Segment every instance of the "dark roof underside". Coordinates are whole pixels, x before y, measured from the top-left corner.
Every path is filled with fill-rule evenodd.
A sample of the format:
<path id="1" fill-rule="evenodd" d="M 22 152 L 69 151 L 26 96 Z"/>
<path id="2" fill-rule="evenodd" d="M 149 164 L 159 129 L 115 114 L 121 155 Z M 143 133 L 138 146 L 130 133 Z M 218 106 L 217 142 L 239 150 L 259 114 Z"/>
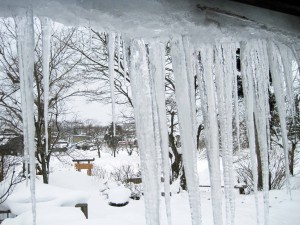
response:
<path id="1" fill-rule="evenodd" d="M 264 8 L 271 10 L 280 12 L 288 14 L 293 15 L 300 17 L 300 1 L 298 0 L 287 0 L 283 1 L 273 0 L 230 0 L 233 1 L 245 4 L 252 5 L 257 7 Z"/>

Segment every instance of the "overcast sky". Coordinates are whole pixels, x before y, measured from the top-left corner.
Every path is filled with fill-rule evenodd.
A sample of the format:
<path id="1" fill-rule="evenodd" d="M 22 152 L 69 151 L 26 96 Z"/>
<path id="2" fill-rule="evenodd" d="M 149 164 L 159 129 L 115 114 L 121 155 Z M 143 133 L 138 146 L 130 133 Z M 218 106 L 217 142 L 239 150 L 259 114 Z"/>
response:
<path id="1" fill-rule="evenodd" d="M 107 125 L 112 122 L 112 108 L 111 104 L 104 104 L 97 102 L 87 103 L 85 98 L 83 97 L 77 97 L 75 98 L 69 99 L 67 105 L 68 111 L 73 113 L 66 116 L 66 120 L 70 120 L 74 119 L 77 114 L 77 120 L 86 120 L 91 119 L 96 121 L 100 124 L 105 125 Z M 121 115 L 117 112 L 120 110 L 117 104 L 116 107 L 116 111 L 117 115 L 116 118 L 117 122 L 121 120 Z"/>

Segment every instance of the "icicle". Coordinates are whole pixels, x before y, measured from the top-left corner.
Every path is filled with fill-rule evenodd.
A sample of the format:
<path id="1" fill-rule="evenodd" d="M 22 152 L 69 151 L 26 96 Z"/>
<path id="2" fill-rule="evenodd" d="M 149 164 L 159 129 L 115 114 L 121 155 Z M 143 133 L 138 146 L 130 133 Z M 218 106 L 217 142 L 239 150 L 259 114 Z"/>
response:
<path id="1" fill-rule="evenodd" d="M 131 44 L 130 67 L 132 93 L 134 105 L 134 109 L 138 141 L 140 153 L 142 176 L 145 203 L 146 225 L 159 225 L 160 223 L 159 211 L 160 195 L 160 177 L 157 176 L 158 170 L 156 161 L 157 159 L 157 152 L 153 151 L 155 148 L 155 134 L 153 120 L 154 122 L 153 113 L 153 98 L 151 88 L 151 82 L 148 65 L 147 53 L 144 41 L 142 40 L 133 40 Z"/>
<path id="2" fill-rule="evenodd" d="M 270 65 L 270 69 L 274 91 L 279 117 L 280 118 L 281 134 L 284 152 L 285 158 L 285 165 L 286 183 L 287 191 L 291 197 L 290 183 L 289 160 L 288 143 L 287 134 L 286 121 L 285 92 L 285 88 L 283 87 L 285 75 L 284 73 L 282 61 L 278 47 L 276 46 L 274 42 L 268 42 L 268 52 Z M 293 62 L 290 62 L 290 66 L 291 64 Z"/>
<path id="3" fill-rule="evenodd" d="M 115 102 L 114 83 L 114 65 L 115 47 L 115 32 L 114 34 L 113 32 L 108 35 L 109 38 L 108 43 L 108 54 L 109 56 L 108 61 L 109 73 L 110 87 L 112 103 L 112 116 L 113 130 L 113 134 L 114 138 L 116 134 L 115 113 Z"/>
<path id="4" fill-rule="evenodd" d="M 238 84 L 237 77 L 235 74 L 234 81 L 234 102 L 235 116 L 235 120 L 236 134 L 237 144 L 238 152 L 240 152 L 240 129 L 239 110 L 238 93 Z"/>
<path id="5" fill-rule="evenodd" d="M 236 134 L 237 142 L 238 152 L 240 152 L 240 128 L 239 111 L 238 93 L 238 84 L 237 75 L 240 74 L 237 69 L 234 70 L 236 70 L 236 74 L 234 76 L 234 100 L 235 118 Z M 237 45 L 236 48 L 237 49 L 241 46 Z M 236 66 L 234 67 L 236 68 Z"/>
<path id="6" fill-rule="evenodd" d="M 258 182 L 258 178 L 257 161 L 255 149 L 255 137 L 254 116 L 253 118 L 254 110 L 254 93 L 253 86 L 252 69 L 252 65 L 247 60 L 250 56 L 248 55 L 251 47 L 245 43 L 241 43 L 241 49 L 240 47 L 241 53 L 240 55 L 241 59 L 241 70 L 243 85 L 243 90 L 245 98 L 246 108 L 246 116 L 248 136 L 249 145 L 251 162 L 253 178 L 253 182 L 255 198 L 256 213 L 257 223 L 259 225 L 259 209 L 257 189 Z"/>
<path id="7" fill-rule="evenodd" d="M 233 150 L 232 123 L 233 111 L 232 107 L 233 97 L 233 85 L 235 73 L 236 59 L 236 51 L 235 44 L 223 44 L 219 45 L 215 48 L 216 74 L 216 88 L 218 103 L 218 111 L 220 126 L 221 141 L 222 153 L 223 169 L 224 179 L 225 195 L 226 205 L 226 224 L 230 225 L 234 224 L 234 193 L 233 170 Z"/>
<path id="8" fill-rule="evenodd" d="M 294 60 L 295 59 L 297 64 L 298 76 L 300 76 L 300 53 L 297 53 L 297 50 L 295 49 L 295 45 L 292 45 L 292 51 L 294 56 Z"/>
<path id="9" fill-rule="evenodd" d="M 270 115 L 269 110 L 268 94 L 269 78 L 269 65 L 266 46 L 266 41 L 258 41 L 256 46 L 256 50 L 253 61 L 255 61 L 257 70 L 255 74 L 256 75 L 255 88 L 256 103 L 255 104 L 255 119 L 257 128 L 259 145 L 262 155 L 263 178 L 264 212 L 264 225 L 268 225 L 269 211 L 269 180 L 268 153 L 270 146 L 269 116 Z"/>
<path id="10" fill-rule="evenodd" d="M 175 84 L 176 88 L 175 92 L 178 109 L 178 115 L 180 127 L 180 131 L 182 147 L 182 153 L 187 185 L 189 192 L 189 197 L 192 219 L 192 224 L 197 225 L 201 224 L 201 213 L 200 198 L 199 183 L 197 169 L 196 142 L 194 132 L 194 125 L 195 118 L 193 118 L 194 112 L 191 111 L 195 108 L 192 95 L 191 94 L 190 88 L 192 88 L 190 82 L 193 76 L 190 72 L 190 68 L 187 68 L 187 61 L 190 57 L 190 49 L 184 49 L 183 43 L 181 38 L 172 41 L 171 46 L 172 65 L 173 67 L 175 79 Z"/>
<path id="11" fill-rule="evenodd" d="M 289 109 L 291 110 L 291 114 L 293 118 L 295 115 L 295 104 L 294 100 L 293 83 L 293 76 L 292 65 L 294 58 L 292 50 L 286 46 L 282 44 L 279 44 L 278 46 L 280 53 L 284 70 L 284 79 L 286 87 L 287 94 L 288 100 L 287 98 L 289 105 Z"/>
<path id="12" fill-rule="evenodd" d="M 122 43 L 123 53 L 123 72 L 124 70 L 123 74 L 124 78 L 124 84 L 126 88 L 127 79 L 126 81 L 126 79 L 128 66 L 127 65 L 127 60 L 126 45 L 125 41 L 124 39 Z"/>
<path id="13" fill-rule="evenodd" d="M 117 36 L 117 53 L 118 65 L 118 69 L 120 72 L 121 68 L 121 57 L 120 59 L 121 55 L 121 35 L 120 32 Z"/>
<path id="14" fill-rule="evenodd" d="M 20 75 L 22 108 L 23 124 L 24 141 L 25 149 L 29 154 L 30 172 L 30 185 L 32 205 L 33 223 L 35 225 L 36 223 L 36 212 L 35 185 L 35 167 L 36 163 L 35 152 L 35 141 L 34 118 L 34 104 L 33 81 L 34 57 L 34 37 L 33 18 L 33 14 L 32 9 L 28 8 L 26 11 L 20 14 L 15 18 L 17 34 L 17 39 L 19 62 L 19 69 Z M 27 169 L 27 165 L 25 165 L 26 171 Z"/>
<path id="15" fill-rule="evenodd" d="M 214 61 L 213 47 L 209 45 L 201 47 L 199 62 L 200 69 L 198 71 L 198 77 L 199 85 L 201 96 L 201 105 L 205 126 L 205 133 L 206 149 L 208 158 L 210 178 L 211 188 L 212 205 L 213 213 L 214 225 L 223 225 L 222 216 L 222 197 L 220 168 L 219 149 L 219 143 L 217 118 L 216 103 L 215 92 L 215 88 L 213 79 L 213 59 Z"/>
<path id="16" fill-rule="evenodd" d="M 196 58 L 193 51 L 192 50 L 187 36 L 184 36 L 182 39 L 183 43 L 184 51 L 186 59 L 185 58 L 187 73 L 188 74 L 187 78 L 189 86 L 189 92 L 190 90 L 189 97 L 191 98 L 189 98 L 191 106 L 191 111 L 192 115 L 191 119 L 193 120 L 192 124 L 193 124 L 192 136 L 195 137 L 197 136 L 197 130 L 196 111 L 196 107 L 195 103 L 196 101 L 195 97 L 195 93 L 194 76 L 196 75 L 195 70 Z M 197 158 L 197 154 L 195 154 L 194 157 Z"/>
<path id="17" fill-rule="evenodd" d="M 46 157 L 48 154 L 48 148 L 49 144 L 48 139 L 48 112 L 49 92 L 49 72 L 50 52 L 50 40 L 51 36 L 50 29 L 50 22 L 49 18 L 43 18 L 41 19 L 42 29 L 42 54 L 43 70 L 44 90 L 44 111 L 45 131 L 45 151 Z"/>
<path id="18" fill-rule="evenodd" d="M 15 18 L 16 29 L 17 37 L 17 47 L 19 64 L 20 84 L 21 98 L 22 116 L 23 132 L 24 152 L 24 160 L 23 158 L 26 178 L 26 187 L 28 184 L 28 180 L 29 160 L 29 156 L 28 135 L 28 126 L 27 121 L 26 98 L 25 87 L 24 72 L 23 52 L 24 40 L 24 30 L 20 30 L 22 29 L 20 28 L 25 26 L 24 21 L 23 22 L 19 15 L 19 17 Z"/>
<path id="19" fill-rule="evenodd" d="M 154 104 L 156 107 L 158 118 L 158 130 L 160 138 L 160 153 L 162 160 L 162 165 L 163 169 L 162 171 L 164 179 L 165 202 L 166 208 L 166 212 L 169 225 L 172 225 L 171 219 L 170 192 L 170 173 L 169 152 L 168 148 L 169 144 L 168 136 L 167 119 L 166 115 L 165 94 L 165 52 L 164 45 L 158 42 L 154 42 L 149 45 L 149 52 L 150 74 L 153 81 L 153 88 Z"/>
<path id="20" fill-rule="evenodd" d="M 252 40 L 240 47 L 243 54 L 241 54 L 243 76 L 245 87 L 246 102 L 247 106 L 248 123 L 254 123 L 253 121 L 254 118 L 257 130 L 259 146 L 261 153 L 263 176 L 264 202 L 264 225 L 268 225 L 269 205 L 269 187 L 268 182 L 269 178 L 268 159 L 268 151 L 270 142 L 269 129 L 269 121 L 268 123 L 269 115 L 268 93 L 269 71 L 269 65 L 266 48 L 266 42 L 261 40 Z M 248 124 L 249 134 L 249 141 L 250 149 L 255 148 L 255 144 L 250 142 L 255 142 L 254 125 Z M 253 119 L 253 111 L 255 116 Z M 252 172 L 255 176 L 255 171 Z"/>

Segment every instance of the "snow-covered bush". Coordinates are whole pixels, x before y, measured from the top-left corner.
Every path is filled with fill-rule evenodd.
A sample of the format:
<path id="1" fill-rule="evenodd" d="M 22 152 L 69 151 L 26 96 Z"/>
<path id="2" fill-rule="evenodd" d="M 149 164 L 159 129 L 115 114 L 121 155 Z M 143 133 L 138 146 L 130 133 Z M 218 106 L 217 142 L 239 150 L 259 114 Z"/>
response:
<path id="1" fill-rule="evenodd" d="M 130 182 L 128 183 L 127 184 L 126 182 L 125 187 L 127 187 L 129 190 L 130 188 L 131 194 L 130 198 L 134 200 L 139 200 L 142 195 L 143 191 L 142 184 L 137 184 Z"/>
<path id="2" fill-rule="evenodd" d="M 285 178 L 285 173 L 284 154 L 282 149 L 275 146 L 273 146 L 273 147 L 269 152 L 269 177 L 270 175 L 269 181 L 270 189 L 279 189 L 283 187 L 284 186 Z M 235 168 L 238 175 L 238 182 L 241 183 L 245 183 L 246 187 L 246 193 L 248 193 L 252 192 L 253 188 L 253 178 L 252 169 L 249 152 L 245 152 L 241 154 L 240 154 L 239 158 L 236 160 L 235 164 Z"/>
<path id="3" fill-rule="evenodd" d="M 104 179 L 104 180 L 108 178 L 109 174 L 107 170 L 104 168 L 100 166 L 96 165 L 94 165 L 94 167 L 92 171 L 92 175 L 98 179 Z"/>
<path id="4" fill-rule="evenodd" d="M 129 197 L 131 196 L 131 191 L 127 188 L 122 185 L 119 186 L 111 189 L 110 190 L 108 195 L 109 205 L 114 206 L 123 206 L 127 205 L 129 201 Z"/>
<path id="5" fill-rule="evenodd" d="M 139 177 L 141 175 L 139 170 L 137 171 L 135 171 L 134 167 L 131 165 L 123 165 L 120 167 L 118 167 L 114 169 L 115 170 L 111 172 L 111 178 L 116 181 L 123 182 L 121 183 L 126 183 L 127 180 L 132 178 Z"/>

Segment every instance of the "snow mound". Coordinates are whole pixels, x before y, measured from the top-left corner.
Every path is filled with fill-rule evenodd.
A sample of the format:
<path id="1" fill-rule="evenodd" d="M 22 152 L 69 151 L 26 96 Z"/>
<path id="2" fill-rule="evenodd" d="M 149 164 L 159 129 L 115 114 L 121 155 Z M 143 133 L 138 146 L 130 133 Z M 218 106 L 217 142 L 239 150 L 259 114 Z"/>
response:
<path id="1" fill-rule="evenodd" d="M 79 224 L 84 224 L 85 220 L 86 220 L 84 215 L 80 210 L 79 208 L 71 207 L 38 207 L 37 210 L 37 220 L 36 224 L 41 225 L 58 225 L 73 224 L 73 222 L 77 222 Z M 18 217 L 14 218 L 9 218 L 3 221 L 2 225 L 32 225 L 32 213 L 33 212 L 29 211 L 19 215 Z"/>
<path id="2" fill-rule="evenodd" d="M 93 191 L 97 190 L 97 186 L 101 184 L 101 182 L 97 182 L 97 180 L 93 178 L 95 177 L 88 176 L 84 173 L 83 173 L 76 171 L 64 171 L 60 172 L 56 172 L 51 174 L 50 177 L 50 184 L 53 185 L 63 188 L 65 188 L 73 190 L 79 190 L 89 192 L 89 193 Z"/>
<path id="3" fill-rule="evenodd" d="M 131 196 L 131 191 L 123 186 L 119 186 L 110 190 L 108 196 L 109 204 L 115 206 L 122 206 L 126 205 L 129 201 L 129 197 Z"/>
<path id="4" fill-rule="evenodd" d="M 35 193 L 36 198 L 37 208 L 51 207 L 58 206 L 74 206 L 78 203 L 83 203 L 87 202 L 90 196 L 87 192 L 83 191 L 73 190 L 57 187 L 49 184 L 45 184 L 38 182 L 36 184 L 36 195 Z M 15 190 L 9 197 L 5 203 L 5 208 L 10 209 L 13 214 L 19 215 L 26 212 L 26 211 L 30 211 L 32 206 L 31 201 L 31 197 L 30 188 L 27 186 L 25 181 L 17 186 Z"/>

